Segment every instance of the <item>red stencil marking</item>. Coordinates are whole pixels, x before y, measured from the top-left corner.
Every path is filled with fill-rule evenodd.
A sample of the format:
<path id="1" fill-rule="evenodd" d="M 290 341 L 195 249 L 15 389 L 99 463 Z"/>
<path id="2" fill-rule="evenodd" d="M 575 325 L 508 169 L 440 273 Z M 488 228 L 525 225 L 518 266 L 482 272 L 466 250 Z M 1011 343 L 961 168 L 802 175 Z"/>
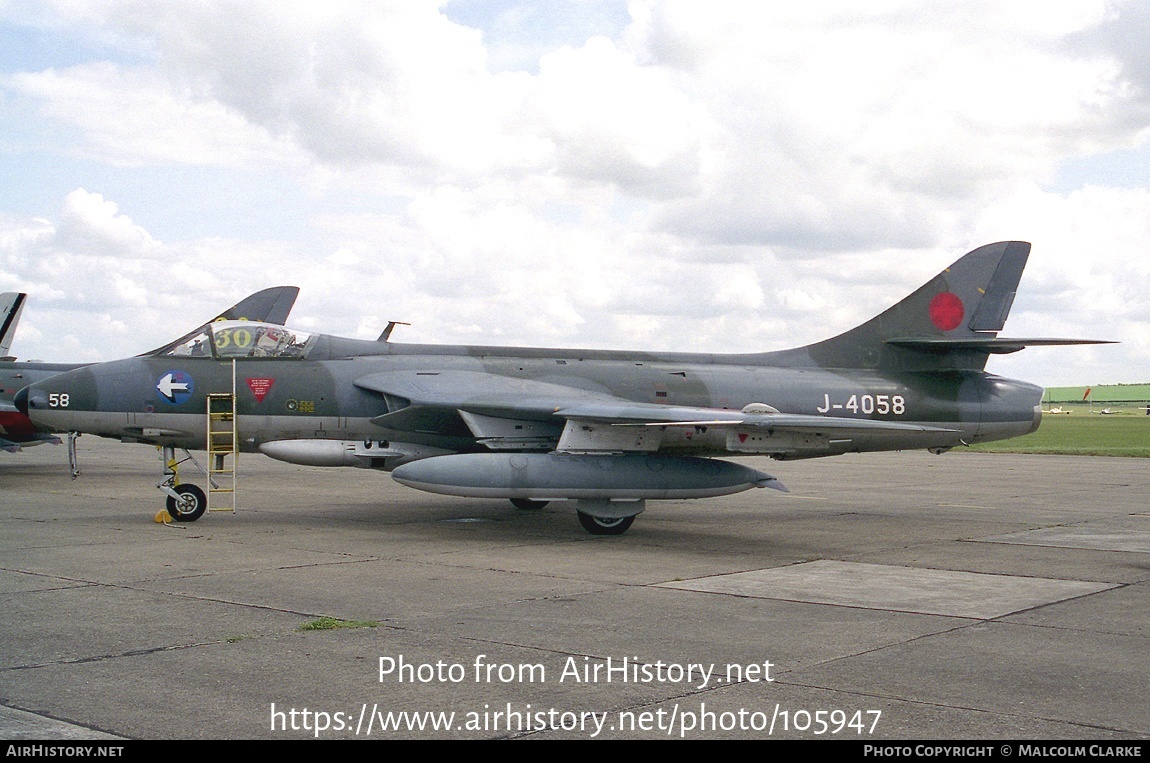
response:
<path id="1" fill-rule="evenodd" d="M 249 387 L 252 391 L 258 403 L 261 403 L 270 390 L 275 380 L 274 378 L 249 378 L 246 380 Z"/>

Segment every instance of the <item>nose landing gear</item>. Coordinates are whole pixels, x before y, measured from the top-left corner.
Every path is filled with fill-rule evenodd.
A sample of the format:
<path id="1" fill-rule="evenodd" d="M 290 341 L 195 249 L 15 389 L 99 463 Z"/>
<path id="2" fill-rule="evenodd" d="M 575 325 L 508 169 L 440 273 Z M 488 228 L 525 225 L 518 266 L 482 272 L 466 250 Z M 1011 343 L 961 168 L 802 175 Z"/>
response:
<path id="1" fill-rule="evenodd" d="M 207 497 L 203 490 L 194 484 L 180 483 L 178 471 L 181 464 L 190 461 L 203 472 L 204 468 L 184 449 L 185 458 L 177 461 L 174 448 L 170 446 L 160 446 L 161 458 L 164 463 L 164 479 L 156 486 L 167 495 L 166 508 L 173 520 L 183 522 L 193 522 L 200 518 L 207 510 Z"/>

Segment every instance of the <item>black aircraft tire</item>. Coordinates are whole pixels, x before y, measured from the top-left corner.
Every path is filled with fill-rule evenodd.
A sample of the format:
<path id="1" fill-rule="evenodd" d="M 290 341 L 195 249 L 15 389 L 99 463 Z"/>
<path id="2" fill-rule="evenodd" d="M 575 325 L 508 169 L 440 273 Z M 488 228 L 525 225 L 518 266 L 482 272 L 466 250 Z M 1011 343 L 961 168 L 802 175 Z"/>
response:
<path id="1" fill-rule="evenodd" d="M 174 490 L 181 496 L 179 501 L 169 495 L 166 505 L 167 511 L 175 521 L 192 522 L 200 518 L 204 513 L 207 507 L 206 494 L 198 486 L 189 484 L 175 486 Z"/>
<path id="2" fill-rule="evenodd" d="M 622 535 L 632 524 L 636 515 L 617 518 L 600 518 L 577 510 L 578 520 L 586 531 L 594 535 Z"/>
<path id="3" fill-rule="evenodd" d="M 513 498 L 509 500 L 514 507 L 521 510 L 532 511 L 539 510 L 547 506 L 549 502 L 545 501 L 522 498 Z"/>

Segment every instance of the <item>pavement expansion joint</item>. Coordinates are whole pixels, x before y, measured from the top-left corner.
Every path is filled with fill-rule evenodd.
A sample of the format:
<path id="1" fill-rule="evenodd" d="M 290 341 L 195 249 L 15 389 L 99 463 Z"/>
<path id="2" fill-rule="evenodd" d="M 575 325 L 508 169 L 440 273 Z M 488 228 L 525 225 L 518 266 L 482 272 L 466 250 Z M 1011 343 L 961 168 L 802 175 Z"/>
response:
<path id="1" fill-rule="evenodd" d="M 740 596 L 987 620 L 1042 605 L 1114 588 L 1117 584 L 1059 580 L 823 560 L 785 567 L 660 584 L 661 587 Z"/>
<path id="2" fill-rule="evenodd" d="M 4 741 L 33 740 L 37 741 L 74 740 L 114 740 L 127 738 L 96 729 L 9 706 L 0 705 L 0 726 L 3 730 Z"/>
<path id="3" fill-rule="evenodd" d="M 1057 526 L 974 539 L 974 542 L 997 543 L 1007 544 L 1122 552 L 1143 553 L 1150 554 L 1150 531 L 1111 528 L 1095 525 L 1093 526 Z"/>

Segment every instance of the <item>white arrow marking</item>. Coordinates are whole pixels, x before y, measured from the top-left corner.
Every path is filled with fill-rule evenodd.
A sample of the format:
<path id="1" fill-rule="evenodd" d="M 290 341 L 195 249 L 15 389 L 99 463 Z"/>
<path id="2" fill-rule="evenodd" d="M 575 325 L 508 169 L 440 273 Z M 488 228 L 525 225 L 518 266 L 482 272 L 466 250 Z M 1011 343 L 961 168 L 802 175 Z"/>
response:
<path id="1" fill-rule="evenodd" d="M 174 392 L 178 390 L 187 392 L 188 387 L 187 383 L 178 382 L 178 383 L 172 382 L 173 374 L 167 373 L 158 383 L 157 388 L 165 397 L 174 402 L 175 398 Z"/>

